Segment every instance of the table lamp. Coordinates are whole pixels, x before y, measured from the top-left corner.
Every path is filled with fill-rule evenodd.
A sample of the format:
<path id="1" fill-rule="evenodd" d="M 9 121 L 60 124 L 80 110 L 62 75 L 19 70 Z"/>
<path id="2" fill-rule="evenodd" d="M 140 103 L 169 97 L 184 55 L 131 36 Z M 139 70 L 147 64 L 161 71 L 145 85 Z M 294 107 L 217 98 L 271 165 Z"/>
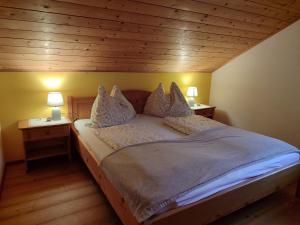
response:
<path id="1" fill-rule="evenodd" d="M 62 95 L 60 92 L 49 92 L 48 94 L 48 98 L 47 102 L 48 106 L 51 106 L 52 108 L 52 120 L 57 121 L 57 120 L 61 120 L 61 115 L 60 106 L 64 105 L 64 103 Z"/>
<path id="2" fill-rule="evenodd" d="M 195 97 L 199 96 L 198 95 L 197 87 L 188 87 L 187 91 L 188 103 L 190 107 L 196 106 L 195 105 Z"/>

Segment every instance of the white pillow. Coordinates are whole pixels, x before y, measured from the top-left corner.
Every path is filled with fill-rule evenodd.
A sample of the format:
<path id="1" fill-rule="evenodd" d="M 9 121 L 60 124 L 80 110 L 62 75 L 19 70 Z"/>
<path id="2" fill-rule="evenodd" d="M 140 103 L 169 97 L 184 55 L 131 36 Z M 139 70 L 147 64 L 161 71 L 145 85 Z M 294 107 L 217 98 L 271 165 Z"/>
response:
<path id="1" fill-rule="evenodd" d="M 132 106 L 128 101 L 126 103 L 125 98 L 121 92 L 118 87 L 114 87 L 113 92 L 112 91 L 113 96 L 108 95 L 103 86 L 99 86 L 98 94 L 93 104 L 91 115 L 91 119 L 96 127 L 107 127 L 125 123 L 129 120 L 135 116 L 135 112 Z M 130 108 L 129 103 L 131 106 Z"/>
<path id="2" fill-rule="evenodd" d="M 170 104 L 170 99 L 169 95 L 166 95 L 163 86 L 161 82 L 158 86 L 151 94 L 148 98 L 145 105 L 144 110 L 144 114 L 152 115 L 155 116 L 159 117 L 163 117 L 167 116 L 167 114 Z"/>
<path id="3" fill-rule="evenodd" d="M 195 133 L 201 132 L 207 130 L 218 127 L 227 126 L 214 120 L 198 115 L 190 115 L 192 116 L 176 117 L 165 117 L 163 122 L 170 127 L 178 131 L 188 135 Z"/>
<path id="4" fill-rule="evenodd" d="M 178 86 L 175 82 L 172 82 L 170 90 L 170 106 L 168 110 L 168 116 L 175 117 L 189 116 L 194 114 L 192 110 L 190 108 L 184 96 L 180 90 Z"/>
<path id="5" fill-rule="evenodd" d="M 114 97 L 119 103 L 121 107 L 122 108 L 120 113 L 122 113 L 125 121 L 132 119 L 134 116 L 135 118 L 136 113 L 133 106 L 132 105 L 123 94 L 117 85 L 114 85 L 112 90 L 110 96 Z"/>

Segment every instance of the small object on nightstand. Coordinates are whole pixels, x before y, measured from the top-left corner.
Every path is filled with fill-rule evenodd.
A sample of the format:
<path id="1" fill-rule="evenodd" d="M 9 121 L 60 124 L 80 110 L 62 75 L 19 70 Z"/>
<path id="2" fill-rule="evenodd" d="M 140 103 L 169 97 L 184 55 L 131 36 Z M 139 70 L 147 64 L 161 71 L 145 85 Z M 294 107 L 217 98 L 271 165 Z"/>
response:
<path id="1" fill-rule="evenodd" d="M 202 104 L 196 104 L 196 105 L 191 107 L 191 108 L 195 113 L 197 115 L 201 115 L 208 118 L 213 119 L 215 110 L 215 108 L 216 107 Z"/>
<path id="2" fill-rule="evenodd" d="M 35 161 L 41 159 L 49 158 L 57 156 L 68 156 L 68 158 L 71 162 L 70 129 L 71 120 L 64 118 L 58 121 L 53 121 L 47 122 L 47 118 L 40 118 L 36 119 L 23 120 L 18 122 L 18 127 L 22 132 L 23 136 L 23 140 L 25 155 L 25 160 L 28 171 L 28 169 L 30 162 Z"/>

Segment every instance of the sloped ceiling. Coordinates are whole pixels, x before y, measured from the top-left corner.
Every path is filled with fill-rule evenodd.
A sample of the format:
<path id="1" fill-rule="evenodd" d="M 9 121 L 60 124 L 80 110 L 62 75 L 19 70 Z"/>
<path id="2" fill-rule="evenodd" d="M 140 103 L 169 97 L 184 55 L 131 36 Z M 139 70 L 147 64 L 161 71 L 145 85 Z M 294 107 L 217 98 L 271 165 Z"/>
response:
<path id="1" fill-rule="evenodd" d="M 211 72 L 242 52 L 246 50 L 300 18 L 300 0 L 55 0 L 0 0 L 0 70 L 5 71 L 124 71 L 150 72 L 161 71 L 173 72 L 194 71 Z"/>

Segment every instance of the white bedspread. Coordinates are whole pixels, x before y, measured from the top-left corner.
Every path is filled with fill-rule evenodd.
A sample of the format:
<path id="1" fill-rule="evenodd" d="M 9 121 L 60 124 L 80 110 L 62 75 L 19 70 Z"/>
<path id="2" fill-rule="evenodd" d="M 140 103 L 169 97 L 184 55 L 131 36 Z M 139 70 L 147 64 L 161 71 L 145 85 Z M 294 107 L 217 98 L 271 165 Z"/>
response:
<path id="1" fill-rule="evenodd" d="M 241 170 L 230 173 L 212 182 L 209 182 L 201 187 L 177 199 L 175 203 L 179 206 L 186 205 L 200 200 L 238 184 L 249 180 L 253 178 L 266 173 L 292 164 L 299 161 L 299 154 L 295 153 L 292 153 L 284 155 L 259 163 L 252 166 L 245 167 Z M 98 164 L 109 154 L 115 150 L 109 146 L 98 138 L 95 134 L 95 129 L 99 129 L 87 126 L 90 122 L 89 118 L 82 120 L 78 120 L 74 123 L 76 128 L 79 132 L 81 137 L 91 153 L 97 161 Z M 137 115 L 129 124 L 142 124 L 147 126 L 151 130 L 156 132 L 156 134 L 166 137 L 169 139 L 174 139 L 185 136 L 185 135 L 174 130 L 163 124 L 163 119 L 144 115 Z"/>

